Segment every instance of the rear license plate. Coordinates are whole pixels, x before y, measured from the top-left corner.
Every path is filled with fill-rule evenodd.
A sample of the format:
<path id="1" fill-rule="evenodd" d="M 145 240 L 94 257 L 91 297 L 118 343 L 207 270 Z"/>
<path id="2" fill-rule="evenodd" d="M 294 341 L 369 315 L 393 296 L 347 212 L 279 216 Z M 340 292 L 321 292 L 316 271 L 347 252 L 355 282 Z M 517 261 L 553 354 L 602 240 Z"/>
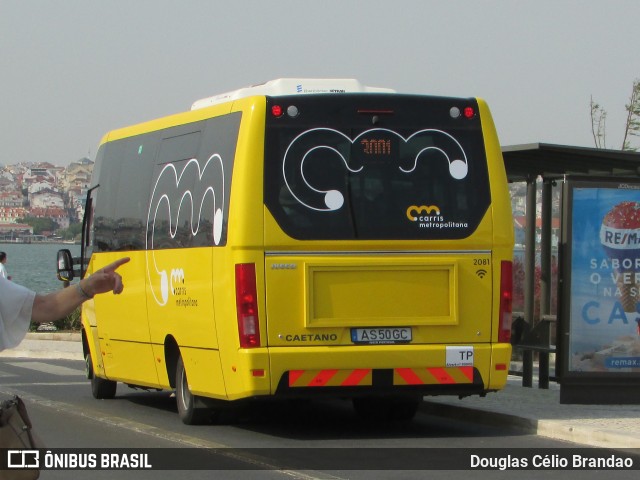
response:
<path id="1" fill-rule="evenodd" d="M 409 343 L 412 339 L 412 331 L 410 327 L 399 327 L 395 328 L 351 328 L 351 338 L 353 343 L 368 344 L 386 344 Z"/>

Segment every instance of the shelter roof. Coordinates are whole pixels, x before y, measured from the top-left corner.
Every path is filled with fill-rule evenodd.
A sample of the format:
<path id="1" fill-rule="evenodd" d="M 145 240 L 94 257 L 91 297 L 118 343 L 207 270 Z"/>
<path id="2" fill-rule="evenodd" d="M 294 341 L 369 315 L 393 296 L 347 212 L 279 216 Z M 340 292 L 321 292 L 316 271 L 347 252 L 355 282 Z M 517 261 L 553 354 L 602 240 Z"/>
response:
<path id="1" fill-rule="evenodd" d="M 507 175 L 509 182 L 516 182 L 525 181 L 531 177 L 541 176 L 548 179 L 558 178 L 571 174 L 594 176 L 640 176 L 640 153 L 635 152 L 559 145 L 538 143 L 502 147 L 502 151 Z"/>

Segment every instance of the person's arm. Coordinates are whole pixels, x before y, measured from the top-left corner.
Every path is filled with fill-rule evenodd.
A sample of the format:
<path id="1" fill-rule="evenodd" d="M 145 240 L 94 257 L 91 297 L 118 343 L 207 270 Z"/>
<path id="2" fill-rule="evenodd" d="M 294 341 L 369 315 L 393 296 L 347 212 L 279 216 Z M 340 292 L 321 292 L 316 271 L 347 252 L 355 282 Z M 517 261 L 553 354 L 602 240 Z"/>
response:
<path id="1" fill-rule="evenodd" d="M 122 277 L 115 270 L 130 260 L 126 257 L 112 263 L 83 279 L 79 283 L 47 295 L 36 295 L 34 300 L 31 321 L 38 323 L 48 322 L 58 320 L 68 315 L 85 301 L 93 297 L 94 295 L 111 291 L 115 294 L 121 293 L 123 289 Z"/>

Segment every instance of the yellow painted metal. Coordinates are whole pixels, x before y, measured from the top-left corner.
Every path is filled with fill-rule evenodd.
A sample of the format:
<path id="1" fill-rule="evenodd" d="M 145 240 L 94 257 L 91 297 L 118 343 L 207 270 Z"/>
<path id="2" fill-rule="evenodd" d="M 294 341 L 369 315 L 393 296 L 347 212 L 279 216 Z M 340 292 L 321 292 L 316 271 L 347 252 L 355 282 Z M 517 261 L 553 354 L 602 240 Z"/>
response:
<path id="1" fill-rule="evenodd" d="M 506 382 L 511 346 L 498 343 L 500 264 L 512 258 L 513 230 L 506 176 L 495 128 L 486 104 L 478 99 L 486 150 L 492 204 L 472 236 L 459 240 L 416 241 L 300 241 L 285 235 L 263 203 L 266 97 L 249 97 L 241 100 L 159 119 L 111 132 L 102 139 L 104 143 L 235 112 L 242 112 L 231 186 L 228 233 L 226 246 L 126 252 L 133 260 L 121 268 L 126 288 L 121 296 L 101 295 L 83 305 L 83 323 L 98 376 L 140 385 L 170 388 L 173 372 L 169 371 L 164 345 L 177 343 L 188 373 L 189 387 L 197 395 L 229 400 L 274 394 L 282 377 L 292 371 L 321 372 L 332 369 L 343 372 L 330 381 L 342 385 L 344 373 L 358 369 L 410 369 L 445 368 L 446 345 L 466 345 L 474 348 L 474 365 L 483 380 L 485 390 L 501 389 Z M 237 263 L 256 264 L 259 327 L 262 341 L 260 349 L 239 349 L 234 270 Z M 350 334 L 353 327 L 411 328 L 412 342 L 405 345 L 354 345 Z M 89 274 L 121 256 L 123 252 L 94 253 L 89 266 Z M 372 377 L 364 377 L 362 385 L 368 385 Z"/>

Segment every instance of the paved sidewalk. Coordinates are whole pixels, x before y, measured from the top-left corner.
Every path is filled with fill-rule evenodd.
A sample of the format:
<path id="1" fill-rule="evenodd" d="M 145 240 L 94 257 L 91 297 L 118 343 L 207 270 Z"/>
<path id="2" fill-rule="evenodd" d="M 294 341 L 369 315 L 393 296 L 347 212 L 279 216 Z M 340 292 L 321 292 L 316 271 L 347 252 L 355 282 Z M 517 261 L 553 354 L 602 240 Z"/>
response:
<path id="1" fill-rule="evenodd" d="M 503 391 L 489 394 L 484 398 L 474 396 L 461 399 L 454 397 L 427 397 L 421 411 L 428 413 L 487 424 L 516 428 L 543 436 L 588 446 L 610 448 L 640 448 L 640 405 L 560 405 L 559 400 L 559 386 L 552 382 L 549 390 L 522 387 L 521 377 L 510 376 L 507 387 Z M 30 333 L 17 348 L 0 352 L 0 357 L 21 357 L 83 360 L 80 334 Z"/>
<path id="2" fill-rule="evenodd" d="M 483 398 L 476 396 L 459 399 L 455 397 L 427 397 L 423 410 L 435 414 L 470 420 L 487 424 L 514 427 L 524 431 L 559 440 L 563 440 L 588 446 L 619 449 L 624 448 L 640 448 L 640 405 L 575 405 L 559 404 L 560 388 L 558 384 L 552 382 L 549 390 L 523 387 L 521 377 L 510 376 L 506 388 L 500 392 L 492 393 Z"/>
<path id="3" fill-rule="evenodd" d="M 44 332 L 40 333 L 27 333 L 26 337 L 16 348 L 5 350 L 0 352 L 0 358 L 21 358 L 19 357 L 32 358 L 64 359 L 77 360 L 84 360 L 83 356 L 80 333 L 71 333 Z"/>

